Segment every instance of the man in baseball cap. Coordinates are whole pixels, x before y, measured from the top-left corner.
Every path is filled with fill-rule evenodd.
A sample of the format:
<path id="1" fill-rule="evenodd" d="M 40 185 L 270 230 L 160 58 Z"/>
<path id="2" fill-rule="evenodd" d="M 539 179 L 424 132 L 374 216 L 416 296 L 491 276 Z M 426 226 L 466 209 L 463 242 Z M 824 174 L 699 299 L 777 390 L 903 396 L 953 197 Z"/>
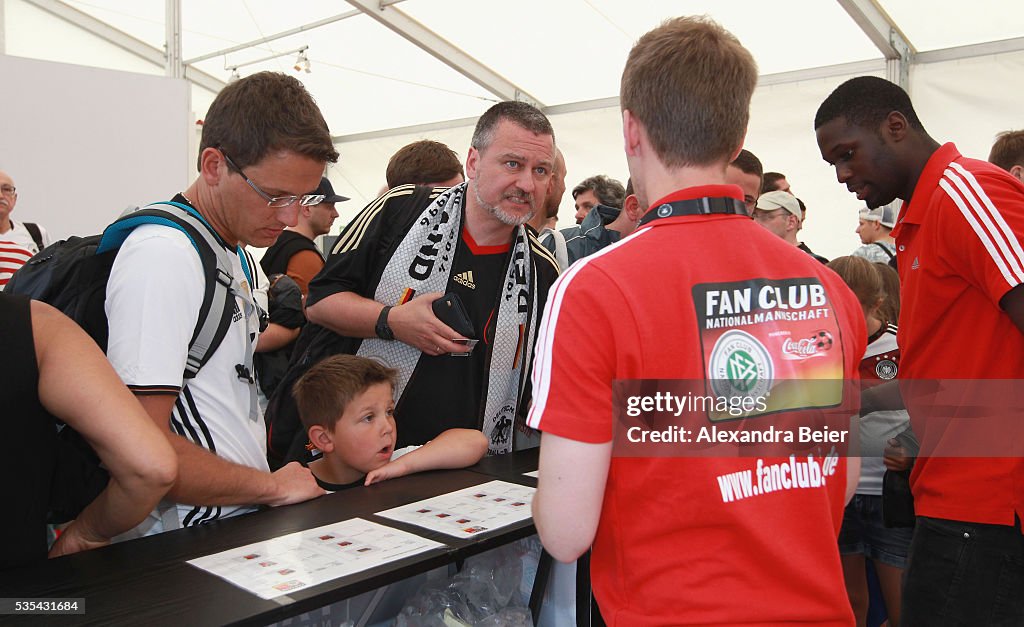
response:
<path id="1" fill-rule="evenodd" d="M 785 191 L 770 191 L 759 196 L 752 217 L 757 223 L 783 239 L 806 252 L 823 263 L 827 264 L 828 260 L 814 253 L 796 239 L 802 223 L 803 213 L 802 202 L 790 193 Z"/>
<path id="2" fill-rule="evenodd" d="M 870 261 L 875 262 L 889 263 L 895 256 L 895 243 L 890 233 L 895 225 L 896 216 L 901 202 L 897 200 L 892 203 L 871 209 L 865 207 L 860 210 L 858 224 L 856 231 L 863 245 L 850 254 L 863 257 Z"/>
<path id="3" fill-rule="evenodd" d="M 310 281 L 324 265 L 324 257 L 314 242 L 315 238 L 328 233 L 339 214 L 335 207 L 335 203 L 349 200 L 349 198 L 336 194 L 329 179 L 323 177 L 314 195 L 323 197 L 318 204 L 300 207 L 297 225 L 286 229 L 272 247 L 268 248 L 261 261 L 261 265 L 268 277 L 277 274 L 287 274 L 297 283 L 305 296 Z"/>

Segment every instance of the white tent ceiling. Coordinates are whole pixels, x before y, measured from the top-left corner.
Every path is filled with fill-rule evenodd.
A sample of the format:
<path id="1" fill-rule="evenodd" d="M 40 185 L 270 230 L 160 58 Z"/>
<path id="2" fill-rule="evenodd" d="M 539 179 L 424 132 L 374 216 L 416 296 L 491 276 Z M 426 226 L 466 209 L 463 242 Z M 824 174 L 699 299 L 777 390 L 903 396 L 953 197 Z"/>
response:
<path id="1" fill-rule="evenodd" d="M 770 3 L 747 0 L 721 0 L 712 4 L 691 0 L 519 0 L 513 3 L 488 0 L 304 0 L 296 3 L 273 0 L 180 0 L 182 59 L 220 81 L 230 80 L 229 67 L 308 45 L 312 73 L 299 75 L 323 108 L 336 136 L 478 115 L 491 102 L 514 96 L 487 90 L 380 22 L 411 23 L 425 46 L 438 51 L 435 41 L 446 42 L 466 53 L 470 73 L 476 63 L 546 107 L 616 97 L 622 66 L 632 42 L 667 16 L 707 12 L 733 32 L 753 52 L 764 76 L 880 58 L 883 54 L 843 8 L 871 2 L 812 0 L 780 0 Z M 97 54 L 63 38 L 40 37 L 39 30 L 16 28 L 34 12 L 60 10 L 65 6 L 108 25 L 162 53 L 167 37 L 165 0 L 7 0 L 7 53 L 162 74 L 164 68 L 147 62 L 146 67 Z M 912 0 L 885 0 L 879 4 L 918 53 L 1017 37 L 1024 35 L 1024 12 L 1001 0 L 979 0 L 965 13 L 962 3 L 949 0 L 929 1 L 927 12 Z M 291 71 L 296 55 L 286 55 L 240 68 L 242 75 L 265 69 Z M 268 41 L 259 41 L 290 30 L 300 32 Z M 240 50 L 230 49 L 257 42 Z"/>
<path id="2" fill-rule="evenodd" d="M 312 72 L 296 74 L 320 103 L 344 159 L 330 174 L 355 201 L 370 199 L 383 181 L 383 165 L 393 150 L 418 137 L 438 137 L 463 154 L 474 118 L 496 101 L 518 96 L 538 103 L 550 115 L 569 164 L 568 186 L 601 171 L 625 179 L 617 128 L 617 85 L 628 50 L 638 37 L 670 15 L 707 13 L 734 33 L 758 60 L 762 81 L 753 103 L 748 146 L 763 159 L 767 169 L 784 171 L 810 206 L 855 206 L 818 160 L 809 126 L 816 104 L 840 81 L 857 74 L 886 75 L 885 56 L 893 57 L 901 37 L 909 46 L 909 85 L 917 103 L 917 89 L 941 99 L 960 89 L 989 89 L 987 84 L 976 85 L 971 59 L 1000 55 L 994 82 L 1010 90 L 986 96 L 1011 101 L 977 111 L 993 116 L 994 129 L 983 125 L 970 138 L 986 148 L 994 131 L 1014 124 L 993 112 L 1018 109 L 1020 99 L 1014 78 L 1024 63 L 1024 5 L 997 0 L 974 0 L 966 12 L 962 1 L 930 0 L 925 11 L 916 0 L 719 0 L 713 3 L 684 0 L 305 0 L 177 0 L 1 0 L 0 51 L 13 55 L 159 75 L 164 74 L 168 6 L 181 9 L 180 58 L 187 63 L 185 76 L 193 81 L 192 110 L 201 119 L 217 88 L 230 78 L 232 65 L 243 75 L 267 69 L 294 73 L 295 53 L 255 63 L 248 62 L 306 46 Z M 827 254 L 841 254 L 853 245 L 851 220 L 844 239 L 831 238 L 828 222 L 809 223 L 806 235 L 822 238 Z M 937 102 L 918 104 L 941 115 L 951 110 Z M 956 84 L 947 84 L 942 77 L 968 67 Z M 955 133 L 940 134 L 936 136 L 964 143 Z"/>

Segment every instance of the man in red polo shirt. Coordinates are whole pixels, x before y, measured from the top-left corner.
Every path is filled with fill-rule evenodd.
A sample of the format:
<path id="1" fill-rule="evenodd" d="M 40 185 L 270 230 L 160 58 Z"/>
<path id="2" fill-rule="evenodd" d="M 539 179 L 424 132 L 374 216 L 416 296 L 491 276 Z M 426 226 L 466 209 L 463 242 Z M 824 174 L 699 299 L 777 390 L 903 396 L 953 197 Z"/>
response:
<path id="1" fill-rule="evenodd" d="M 911 477 L 918 518 L 905 582 L 902 625 L 984 624 L 1024 625 L 1024 541 L 1019 520 L 1024 510 L 1024 461 L 1021 457 L 1020 424 L 1013 424 L 1012 396 L 1024 375 L 1024 316 L 1024 185 L 996 166 L 962 156 L 951 142 L 942 146 L 926 133 L 907 94 L 895 84 L 876 77 L 856 77 L 837 88 L 819 107 L 814 123 L 821 155 L 836 168 L 837 180 L 873 209 L 899 198 L 904 201 L 894 229 L 902 298 L 899 330 L 901 388 L 922 450 Z M 920 394 L 926 388 L 938 394 Z"/>
<path id="2" fill-rule="evenodd" d="M 833 445 L 749 448 L 728 444 L 717 446 L 702 437 L 723 431 L 740 436 L 798 423 L 819 424 L 831 407 L 847 426 L 856 394 L 844 393 L 842 379 L 854 379 L 866 340 L 866 326 L 856 298 L 832 271 L 754 223 L 747 214 L 740 187 L 726 184 L 726 169 L 741 149 L 758 72 L 751 56 L 730 33 L 706 18 L 676 18 L 643 36 L 630 53 L 622 79 L 621 97 L 627 164 L 641 206 L 650 207 L 635 233 L 571 266 L 552 289 L 539 337 L 530 425 L 543 431 L 533 518 L 545 547 L 557 560 L 572 561 L 592 545 L 592 583 L 602 616 L 609 625 L 774 625 L 792 623 L 852 626 L 854 618 L 846 596 L 836 542 L 845 498 L 857 480 L 859 463 L 842 458 Z M 681 399 L 759 399 L 765 405 L 726 414 L 705 404 L 674 417 L 697 432 L 676 443 L 636 443 L 619 427 L 614 396 L 622 381 Z M 665 418 L 646 412 L 639 421 Z M 624 430 L 637 436 L 639 425 Z"/>

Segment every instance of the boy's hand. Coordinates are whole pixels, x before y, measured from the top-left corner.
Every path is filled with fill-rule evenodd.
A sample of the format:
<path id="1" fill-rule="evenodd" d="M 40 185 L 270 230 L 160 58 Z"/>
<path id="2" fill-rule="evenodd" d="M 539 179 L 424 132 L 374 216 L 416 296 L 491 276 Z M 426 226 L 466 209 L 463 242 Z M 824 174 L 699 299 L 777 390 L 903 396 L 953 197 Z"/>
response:
<path id="1" fill-rule="evenodd" d="M 374 483 L 393 478 L 401 477 L 410 473 L 410 469 L 406 463 L 401 459 L 392 461 L 377 469 L 367 474 L 364 485 L 368 486 Z"/>

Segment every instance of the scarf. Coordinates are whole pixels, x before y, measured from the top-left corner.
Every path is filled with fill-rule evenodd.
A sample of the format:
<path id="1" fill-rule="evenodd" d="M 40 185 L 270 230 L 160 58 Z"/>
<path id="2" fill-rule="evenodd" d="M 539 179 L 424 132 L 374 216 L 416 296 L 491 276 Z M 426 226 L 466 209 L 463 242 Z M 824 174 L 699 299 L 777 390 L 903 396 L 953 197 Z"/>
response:
<path id="1" fill-rule="evenodd" d="M 531 360 L 538 318 L 536 274 L 532 265 L 528 235 L 524 225 L 516 228 L 514 242 L 498 298 L 495 334 L 486 361 L 488 372 L 482 419 L 482 431 L 490 439 L 489 454 L 501 454 L 512 451 L 515 416 L 528 376 L 526 371 Z M 413 293 L 446 292 L 456 249 L 461 236 L 467 184 L 463 183 L 441 194 L 426 207 L 402 240 L 384 269 L 374 294 L 374 300 L 380 303 L 398 305 L 408 289 Z M 400 399 L 422 355 L 419 349 L 401 342 L 369 338 L 363 340 L 357 354 L 380 361 L 399 372 L 395 388 L 396 396 Z M 481 341 L 476 350 L 487 345 Z"/>

